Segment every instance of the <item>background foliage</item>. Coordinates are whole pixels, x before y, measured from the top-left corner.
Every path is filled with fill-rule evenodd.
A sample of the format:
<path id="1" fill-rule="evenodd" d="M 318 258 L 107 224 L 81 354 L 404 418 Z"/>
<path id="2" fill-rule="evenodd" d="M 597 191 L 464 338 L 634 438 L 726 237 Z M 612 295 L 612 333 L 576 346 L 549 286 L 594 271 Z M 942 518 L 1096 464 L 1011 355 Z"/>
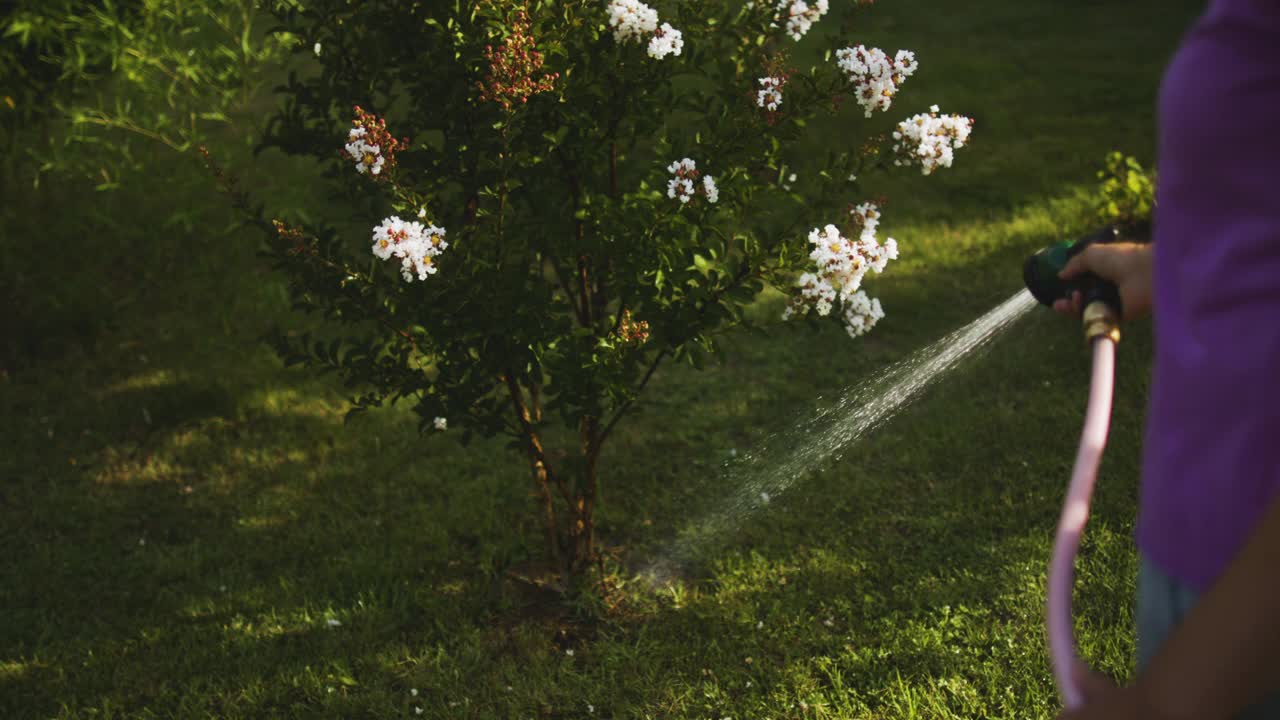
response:
<path id="1" fill-rule="evenodd" d="M 140 144 L 159 143 L 181 153 L 209 137 L 210 130 L 227 124 L 261 89 L 269 68 L 280 64 L 292 42 L 287 35 L 265 33 L 264 2 L 252 0 L 10 0 L 0 7 L 0 92 L 5 106 L 0 111 L 7 137 L 8 172 L 34 182 L 41 174 L 54 171 L 95 178 L 98 190 L 118 187 L 126 171 L 145 171 L 144 159 L 138 156 Z M 20 132 L 35 126 L 42 133 Z"/>

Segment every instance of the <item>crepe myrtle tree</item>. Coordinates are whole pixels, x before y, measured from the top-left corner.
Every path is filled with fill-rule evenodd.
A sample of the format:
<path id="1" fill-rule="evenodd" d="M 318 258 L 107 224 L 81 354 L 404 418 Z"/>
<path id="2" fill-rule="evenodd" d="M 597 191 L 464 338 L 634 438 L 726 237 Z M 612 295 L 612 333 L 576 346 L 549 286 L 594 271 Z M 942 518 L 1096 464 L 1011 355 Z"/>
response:
<path id="1" fill-rule="evenodd" d="M 425 432 L 511 436 L 531 470 L 549 560 L 569 578 L 589 567 L 597 552 L 594 519 L 602 474 L 600 453 L 664 360 L 701 364 L 724 330 L 747 323 L 743 311 L 769 284 L 791 293 L 786 315 L 828 316 L 856 337 L 871 329 L 884 312 L 860 287 L 866 273 L 880 274 L 899 251 L 894 239 L 879 240 L 880 206 L 859 195 L 861 173 L 906 165 L 926 175 L 947 166 L 969 137 L 972 120 L 931 110 L 875 124 L 919 65 L 911 51 L 889 52 L 856 44 L 857 2 L 819 39 L 828 2 L 575 0 L 462 2 L 301 0 L 278 12 L 279 23 L 320 66 L 284 86 L 286 102 L 270 126 L 273 145 L 327 161 L 343 215 L 370 229 L 361 233 L 276 221 L 270 252 L 289 279 L 296 305 L 327 317 L 325 334 L 281 333 L 276 342 L 285 359 L 338 371 L 355 389 L 352 414 L 390 401 L 411 400 Z M 819 141 L 827 150 L 798 181 L 790 164 L 819 114 L 830 114 L 849 99 L 861 108 L 842 131 Z M 792 67 L 788 51 L 813 30 L 826 58 L 805 72 Z"/>

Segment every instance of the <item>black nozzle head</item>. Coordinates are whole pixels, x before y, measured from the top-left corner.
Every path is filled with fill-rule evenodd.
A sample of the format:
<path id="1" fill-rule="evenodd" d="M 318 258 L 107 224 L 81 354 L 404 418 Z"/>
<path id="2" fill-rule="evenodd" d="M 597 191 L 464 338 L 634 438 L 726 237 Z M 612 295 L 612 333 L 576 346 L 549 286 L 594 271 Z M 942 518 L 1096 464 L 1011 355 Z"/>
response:
<path id="1" fill-rule="evenodd" d="M 1024 284 L 1039 303 L 1051 307 L 1056 300 L 1069 298 L 1076 290 L 1082 293 L 1085 304 L 1101 299 L 1112 307 L 1119 316 L 1122 311 L 1119 294 L 1115 285 L 1091 273 L 1087 273 L 1067 280 L 1060 278 L 1059 274 L 1073 256 L 1095 243 L 1109 243 L 1118 239 L 1118 230 L 1112 225 L 1077 240 L 1061 242 L 1044 248 L 1027 258 L 1023 270 Z"/>
<path id="2" fill-rule="evenodd" d="M 1038 302 L 1051 307 L 1056 300 L 1069 296 L 1070 290 L 1068 282 L 1060 278 L 1058 274 L 1069 260 L 1071 243 L 1063 242 L 1045 248 L 1028 257 L 1024 264 L 1023 275 L 1025 285 Z"/>

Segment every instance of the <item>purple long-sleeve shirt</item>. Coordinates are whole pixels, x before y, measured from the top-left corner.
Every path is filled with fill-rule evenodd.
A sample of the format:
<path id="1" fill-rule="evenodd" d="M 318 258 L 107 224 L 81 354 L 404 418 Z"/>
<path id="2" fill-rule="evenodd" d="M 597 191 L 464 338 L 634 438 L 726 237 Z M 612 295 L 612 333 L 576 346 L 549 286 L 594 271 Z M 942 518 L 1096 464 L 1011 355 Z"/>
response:
<path id="1" fill-rule="evenodd" d="M 1168 574 L 1202 592 L 1209 588 L 1247 541 L 1271 501 L 1280 494 L 1280 0 L 1215 0 L 1187 35 L 1168 69 L 1160 92 L 1157 207 L 1155 216 L 1154 327 L 1156 346 L 1154 377 L 1148 413 L 1137 537 L 1140 548 Z"/>

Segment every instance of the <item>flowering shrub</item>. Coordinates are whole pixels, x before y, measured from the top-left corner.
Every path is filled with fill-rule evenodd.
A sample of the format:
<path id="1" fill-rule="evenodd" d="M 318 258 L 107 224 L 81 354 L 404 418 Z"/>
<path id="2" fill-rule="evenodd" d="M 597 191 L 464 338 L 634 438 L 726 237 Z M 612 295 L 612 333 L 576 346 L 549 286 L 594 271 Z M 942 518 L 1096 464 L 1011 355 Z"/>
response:
<path id="1" fill-rule="evenodd" d="M 272 123 L 277 146 L 332 161 L 336 148 L 343 159 L 336 177 L 351 205 L 341 213 L 373 226 L 371 242 L 324 226 L 278 223 L 273 253 L 291 279 L 298 306 L 325 313 L 335 331 L 323 338 L 281 336 L 278 348 L 288 360 L 335 369 L 360 391 L 353 413 L 392 400 L 411 399 L 425 431 L 510 436 L 529 461 L 549 554 L 571 575 L 593 559 L 600 451 L 665 359 L 701 364 L 721 331 L 747 322 L 742 310 L 769 284 L 793 293 L 785 316 L 833 317 L 855 338 L 884 318 L 882 305 L 862 289 L 868 273 L 880 275 L 900 251 L 894 238 L 878 239 L 882 203 L 866 202 L 859 177 L 902 164 L 927 174 L 949 166 L 969 137 L 971 120 L 933 111 L 904 119 L 896 131 L 872 117 L 904 102 L 896 93 L 918 67 L 914 54 L 851 45 L 830 19 L 827 1 L 654 3 L 626 0 L 453 4 L 313 0 L 278 13 L 288 32 L 324 48 L 315 77 L 291 79 L 287 106 Z M 850 96 L 860 105 L 825 157 L 812 158 L 797 149 L 816 115 L 836 112 Z M 791 66 L 791 50 L 801 37 L 829 51 L 825 62 L 804 72 Z M 558 424 L 576 431 L 572 448 L 553 448 L 548 430 Z"/>

